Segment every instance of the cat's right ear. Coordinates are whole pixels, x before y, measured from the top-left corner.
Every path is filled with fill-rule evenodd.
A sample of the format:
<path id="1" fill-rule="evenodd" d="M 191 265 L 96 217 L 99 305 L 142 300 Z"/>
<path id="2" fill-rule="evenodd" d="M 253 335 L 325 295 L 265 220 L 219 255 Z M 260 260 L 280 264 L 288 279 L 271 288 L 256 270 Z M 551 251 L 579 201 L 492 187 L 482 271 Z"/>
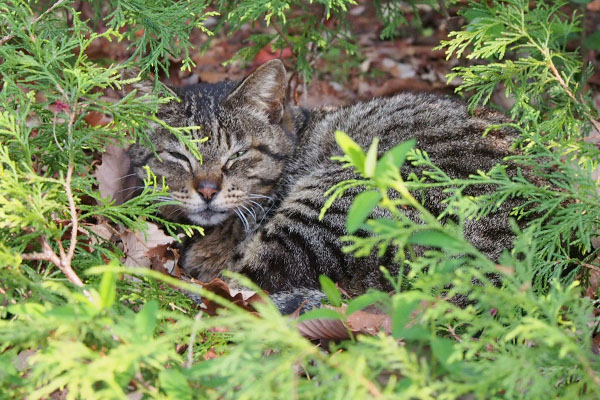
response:
<path id="1" fill-rule="evenodd" d="M 263 64 L 241 82 L 239 86 L 226 98 L 225 103 L 235 107 L 246 105 L 250 106 L 257 111 L 265 115 L 271 123 L 276 124 L 280 123 L 283 115 L 287 83 L 285 67 L 280 59 L 273 59 Z"/>

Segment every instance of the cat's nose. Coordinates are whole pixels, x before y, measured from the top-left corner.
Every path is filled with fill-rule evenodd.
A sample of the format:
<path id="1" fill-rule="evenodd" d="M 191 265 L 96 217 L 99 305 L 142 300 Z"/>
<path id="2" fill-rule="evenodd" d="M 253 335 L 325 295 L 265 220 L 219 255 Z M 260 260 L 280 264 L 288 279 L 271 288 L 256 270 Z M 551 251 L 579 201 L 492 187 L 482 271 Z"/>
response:
<path id="1" fill-rule="evenodd" d="M 219 192 L 220 188 L 217 182 L 209 180 L 203 180 L 198 183 L 197 190 L 202 197 L 203 197 L 205 201 L 209 201 L 213 198 L 215 194 Z"/>

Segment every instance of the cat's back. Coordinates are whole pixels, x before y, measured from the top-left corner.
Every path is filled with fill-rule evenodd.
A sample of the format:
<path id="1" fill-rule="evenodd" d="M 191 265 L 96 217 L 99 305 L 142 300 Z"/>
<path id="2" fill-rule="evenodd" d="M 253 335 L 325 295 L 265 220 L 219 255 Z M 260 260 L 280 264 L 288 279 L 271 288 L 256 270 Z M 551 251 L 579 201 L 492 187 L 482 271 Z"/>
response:
<path id="1" fill-rule="evenodd" d="M 405 93 L 387 98 L 379 98 L 346 106 L 330 111 L 317 111 L 301 135 L 295 162 L 313 166 L 331 165 L 331 156 L 343 155 L 335 141 L 334 132 L 339 129 L 351 137 L 365 150 L 377 136 L 380 140 L 379 149 L 381 153 L 402 142 L 413 138 L 417 140 L 416 147 L 428 152 L 433 161 L 449 171 L 451 176 L 464 176 L 477 171 L 489 169 L 509 154 L 514 135 L 510 129 L 492 129 L 483 137 L 490 126 L 507 122 L 506 117 L 488 109 L 478 109 L 473 114 L 469 113 L 465 104 L 457 98 L 423 93 Z"/>

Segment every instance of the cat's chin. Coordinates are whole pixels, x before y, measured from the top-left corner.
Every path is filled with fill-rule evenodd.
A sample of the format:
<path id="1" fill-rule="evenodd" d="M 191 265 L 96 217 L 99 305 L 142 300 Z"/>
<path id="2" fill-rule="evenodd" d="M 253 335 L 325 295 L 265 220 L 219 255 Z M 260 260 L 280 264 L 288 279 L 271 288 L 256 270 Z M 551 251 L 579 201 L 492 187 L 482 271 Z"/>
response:
<path id="1" fill-rule="evenodd" d="M 223 222 L 230 217 L 230 213 L 226 212 L 218 212 L 207 210 L 202 212 L 190 213 L 186 216 L 191 222 L 198 225 L 207 227 L 212 226 L 219 224 Z"/>

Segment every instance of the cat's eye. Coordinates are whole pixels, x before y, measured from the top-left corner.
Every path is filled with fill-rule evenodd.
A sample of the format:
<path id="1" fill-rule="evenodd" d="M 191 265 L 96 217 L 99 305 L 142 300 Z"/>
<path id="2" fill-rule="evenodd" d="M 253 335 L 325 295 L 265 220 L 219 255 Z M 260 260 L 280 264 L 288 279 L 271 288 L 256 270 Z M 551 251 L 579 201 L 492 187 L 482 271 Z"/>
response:
<path id="1" fill-rule="evenodd" d="M 168 152 L 168 154 L 172 157 L 186 162 L 189 163 L 189 161 L 188 157 L 180 153 L 174 152 Z"/>
<path id="2" fill-rule="evenodd" d="M 240 157 L 246 153 L 246 150 L 242 150 L 244 151 L 239 151 L 235 153 L 228 158 L 229 161 L 234 160 Z"/>

